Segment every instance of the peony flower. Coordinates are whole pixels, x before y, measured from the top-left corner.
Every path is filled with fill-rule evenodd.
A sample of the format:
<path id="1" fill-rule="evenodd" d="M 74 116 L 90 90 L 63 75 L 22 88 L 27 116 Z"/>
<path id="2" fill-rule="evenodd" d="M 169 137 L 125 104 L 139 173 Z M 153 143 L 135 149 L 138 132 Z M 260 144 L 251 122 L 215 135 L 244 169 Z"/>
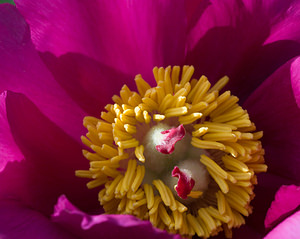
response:
<path id="1" fill-rule="evenodd" d="M 16 7 L 5 4 L 0 5 L 0 73 L 1 79 L 0 182 L 0 235 L 9 238 L 114 238 L 119 237 L 144 238 L 180 238 L 179 234 L 171 234 L 153 227 L 149 221 L 143 221 L 131 215 L 105 214 L 98 201 L 99 188 L 88 190 L 86 185 L 89 181 L 76 177 L 74 172 L 88 172 L 89 166 L 81 151 L 85 148 L 81 141 L 81 136 L 87 133 L 81 123 L 85 116 L 98 117 L 106 105 L 118 100 L 117 96 L 125 83 L 132 90 L 137 90 L 134 79 L 139 73 L 151 88 L 156 85 L 151 70 L 156 66 L 194 65 L 193 78 L 198 79 L 204 74 L 213 85 L 225 75 L 230 79 L 225 88 L 238 97 L 239 101 L 258 129 L 265 133 L 261 139 L 269 172 L 260 174 L 254 192 L 256 196 L 252 202 L 253 212 L 246 220 L 246 225 L 233 230 L 233 238 L 286 238 L 296 238 L 299 222 L 298 186 L 285 186 L 299 183 L 298 139 L 300 111 L 299 68 L 300 40 L 299 23 L 300 1 L 256 1 L 252 0 L 236 1 L 231 0 L 221 1 L 97 1 L 91 2 L 71 1 L 38 1 L 22 0 L 16 1 Z M 177 194 L 184 200 L 193 190 L 193 175 L 189 175 L 179 168 L 172 168 L 177 184 Z M 194 195 L 196 199 L 202 196 L 200 188 Z M 208 154 L 202 160 L 204 164 L 212 156 Z M 176 137 L 175 152 L 178 143 L 185 141 Z M 217 237 L 225 237 L 221 232 Z M 166 138 L 175 139 L 167 134 Z M 172 130 L 168 128 L 159 131 Z"/>

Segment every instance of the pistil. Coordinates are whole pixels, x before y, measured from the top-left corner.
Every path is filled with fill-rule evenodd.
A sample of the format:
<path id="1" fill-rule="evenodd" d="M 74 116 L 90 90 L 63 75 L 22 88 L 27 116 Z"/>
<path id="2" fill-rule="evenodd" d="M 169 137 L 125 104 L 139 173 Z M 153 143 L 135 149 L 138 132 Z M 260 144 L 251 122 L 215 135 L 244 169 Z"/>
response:
<path id="1" fill-rule="evenodd" d="M 195 184 L 195 180 L 193 179 L 189 173 L 182 171 L 176 166 L 175 166 L 172 172 L 172 177 L 177 177 L 178 179 L 178 183 L 174 188 L 176 191 L 179 197 L 180 197 L 185 200 L 192 190 Z"/>
<path id="2" fill-rule="evenodd" d="M 172 128 L 168 130 L 160 132 L 164 135 L 164 136 L 160 143 L 155 147 L 159 152 L 165 154 L 172 154 L 175 148 L 175 143 L 181 140 L 182 140 L 186 133 L 184 128 L 182 124 L 176 128 Z"/>

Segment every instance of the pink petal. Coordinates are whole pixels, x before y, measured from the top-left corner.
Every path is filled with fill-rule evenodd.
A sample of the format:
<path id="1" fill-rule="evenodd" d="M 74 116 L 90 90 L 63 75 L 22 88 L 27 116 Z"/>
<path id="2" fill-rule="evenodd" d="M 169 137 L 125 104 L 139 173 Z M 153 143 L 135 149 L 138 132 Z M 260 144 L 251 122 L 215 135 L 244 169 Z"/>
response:
<path id="1" fill-rule="evenodd" d="M 92 1 L 84 2 L 80 1 L 50 0 L 39 1 L 31 0 L 20 1 L 16 0 L 16 5 L 31 27 L 32 39 L 38 50 L 43 52 L 49 51 L 57 56 L 70 52 L 80 53 L 95 59 L 111 68 L 120 70 L 127 74 L 133 76 L 138 73 L 142 73 L 150 82 L 152 79 L 152 67 L 156 65 L 163 66 L 170 64 L 180 64 L 183 60 L 185 49 L 185 21 L 184 2 L 180 0 L 154 1 L 141 0 L 141 1 L 113 1 L 108 0 L 104 1 Z"/>
<path id="2" fill-rule="evenodd" d="M 6 108 L 6 102 L 7 92 L 3 92 L 0 96 L 0 173 L 4 170 L 8 162 L 12 162 L 16 161 L 17 162 L 21 161 L 24 157 L 14 140 L 10 127 L 8 122 Z"/>
<path id="3" fill-rule="evenodd" d="M 268 1 L 242 0 L 244 1 L 226 0 L 211 1 L 193 29 L 189 32 L 188 37 L 187 63 L 198 65 L 196 75 L 204 74 L 213 82 L 225 75 L 229 76 L 230 80 L 228 87 L 234 94 L 239 96 L 243 100 L 264 80 L 280 66 L 290 59 L 300 54 L 300 34 L 298 34 L 300 27 L 300 18 L 298 13 L 300 9 L 299 1 L 280 1 L 276 0 Z M 270 35 L 280 31 L 282 36 L 280 41 L 271 40 L 267 42 L 266 41 Z M 285 26 L 290 26 L 294 26 L 285 32 Z"/>
<path id="4" fill-rule="evenodd" d="M 25 207 L 17 202 L 13 201 L 0 201 L 0 238 L 19 239 L 19 238 L 26 239 L 40 238 L 47 239 L 54 239 L 52 238 L 61 239 L 70 239 L 75 238 L 69 233 L 53 223 L 50 219 L 44 216 L 40 213 L 31 209 Z"/>
<path id="5" fill-rule="evenodd" d="M 190 1 L 185 1 L 185 9 L 187 21 L 187 28 L 188 32 L 192 30 L 199 21 L 200 17 L 201 17 L 205 10 L 211 3 L 209 0 L 204 0 L 200 1 L 196 0 L 188 0 Z"/>
<path id="6" fill-rule="evenodd" d="M 125 82 L 130 89 L 135 90 L 135 82 L 133 77 L 123 74 L 92 59 L 81 54 L 68 53 L 57 58 L 49 52 L 40 54 L 43 60 L 55 79 L 59 84 L 78 105 L 87 112 L 88 115 L 99 117 L 100 113 L 104 108 L 105 105 L 112 102 L 112 96 L 115 94 L 119 95 L 120 91 Z"/>
<path id="7" fill-rule="evenodd" d="M 88 168 L 88 163 L 83 158 L 81 151 L 81 145 L 76 141 L 66 134 L 58 127 L 40 112 L 40 110 L 24 95 L 11 92 L 7 92 L 6 103 L 7 120 L 13 136 L 25 159 L 20 162 L 8 163 L 4 171 L 0 173 L 0 198 L 14 198 L 33 208 L 42 212 L 49 216 L 51 212 L 58 196 L 64 193 L 78 206 L 86 210 L 92 210 L 99 209 L 99 205 L 97 201 L 97 192 L 86 189 L 85 180 L 75 177 L 75 170 L 80 169 Z"/>
<path id="8" fill-rule="evenodd" d="M 272 203 L 267 213 L 265 221 L 265 225 L 266 227 L 270 227 L 276 223 L 283 217 L 297 208 L 300 204 L 300 187 L 298 186 L 293 185 L 289 186 L 281 186 L 281 187 L 277 192 L 275 196 L 275 200 Z"/>
<path id="9" fill-rule="evenodd" d="M 267 1 L 264 3 L 265 7 L 268 11 L 269 16 L 271 19 L 271 24 L 270 33 L 265 43 L 266 44 L 273 42 L 285 40 L 287 39 L 292 40 L 299 42 L 300 40 L 300 32 L 299 25 L 300 15 L 299 17 L 300 9 L 300 2 L 296 0 L 288 1 L 273 0 L 271 1 Z"/>
<path id="10" fill-rule="evenodd" d="M 263 235 L 265 234 L 264 222 L 267 211 L 271 204 L 274 199 L 275 194 L 278 190 L 283 184 L 292 184 L 296 182 L 272 173 L 268 171 L 267 173 L 259 174 L 258 177 L 258 183 L 255 187 L 254 191 L 255 197 L 251 203 L 253 207 L 253 213 L 247 218 L 246 223 L 249 226 L 253 228 L 258 232 Z"/>
<path id="11" fill-rule="evenodd" d="M 78 106 L 58 84 L 43 63 L 30 40 L 29 28 L 23 18 L 13 5 L 6 4 L 0 6 L 0 57 L 1 61 L 0 68 L 1 82 L 0 87 L 0 91 L 9 90 L 25 94 L 45 115 L 70 135 L 79 141 L 80 137 L 84 131 L 82 125 L 82 118 L 87 114 L 82 110 Z"/>
<path id="12" fill-rule="evenodd" d="M 99 215 L 89 215 L 81 211 L 71 204 L 64 195 L 59 198 L 55 208 L 54 214 L 52 216 L 52 220 L 75 235 L 85 238 L 93 239 L 99 238 L 99 234 L 103 238 L 109 239 L 120 238 L 141 238 L 150 239 L 155 238 L 168 239 L 166 238 L 180 239 L 180 236 L 176 235 L 171 235 L 158 229 L 152 227 L 149 221 L 142 221 L 131 215 L 109 215 L 105 214 Z"/>
<path id="13" fill-rule="evenodd" d="M 251 28 L 240 29 L 244 35 L 248 30 L 248 36 L 252 32 L 259 35 L 265 35 L 265 44 L 281 40 L 285 40 L 287 39 L 299 41 L 300 40 L 298 20 L 299 22 L 299 1 L 293 0 L 285 1 L 277 0 L 273 0 L 258 2 L 254 0 L 244 0 L 240 1 L 228 0 L 218 0 L 211 2 L 204 1 L 200 4 L 199 2 L 187 3 L 194 8 L 194 15 L 197 8 L 205 11 L 199 17 L 197 24 L 195 24 L 193 29 L 189 34 L 189 45 L 193 48 L 204 35 L 213 28 L 231 26 L 229 27 L 238 28 L 247 25 Z M 258 18 L 256 19 L 251 18 L 251 15 L 252 15 Z M 192 12 L 192 9 L 188 9 L 188 13 Z M 263 34 L 264 29 L 267 34 Z M 255 30 L 256 26 L 260 26 Z M 188 19 L 192 18 L 191 15 Z"/>
<path id="14" fill-rule="evenodd" d="M 265 238 L 266 239 L 284 239 L 282 238 L 289 239 L 298 239 L 300 234 L 300 210 L 289 217 L 272 230 Z"/>
<path id="15" fill-rule="evenodd" d="M 292 63 L 291 70 L 291 81 L 293 91 L 296 101 L 298 105 L 298 108 L 300 108 L 300 79 L 299 81 L 300 75 L 300 66 L 299 68 L 300 62 L 299 64 L 300 58 L 297 58 L 293 64 Z"/>
<path id="16" fill-rule="evenodd" d="M 300 128 L 300 111 L 295 99 L 294 92 L 298 91 L 292 83 L 300 80 L 299 76 L 293 70 L 300 68 L 299 59 L 290 61 L 280 68 L 261 85 L 250 97 L 247 101 L 244 106 L 248 111 L 252 120 L 256 124 L 258 129 L 264 131 L 263 143 L 266 153 L 265 158 L 269 167 L 268 171 L 284 177 L 290 178 L 297 182 L 300 182 L 300 161 L 299 157 L 300 153 L 300 140 L 299 136 Z"/>

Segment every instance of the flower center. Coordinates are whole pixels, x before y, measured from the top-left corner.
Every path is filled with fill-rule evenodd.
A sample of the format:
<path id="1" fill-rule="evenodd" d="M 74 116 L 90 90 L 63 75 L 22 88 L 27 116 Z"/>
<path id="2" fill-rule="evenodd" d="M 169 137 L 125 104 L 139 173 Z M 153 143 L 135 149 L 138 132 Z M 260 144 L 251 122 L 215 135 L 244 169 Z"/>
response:
<path id="1" fill-rule="evenodd" d="M 185 130 L 184 126 L 172 127 L 166 124 L 158 123 L 149 130 L 142 141 L 145 147 L 144 154 L 147 159 L 145 166 L 146 171 L 143 183 L 152 183 L 153 180 L 157 179 L 161 179 L 171 190 L 176 199 L 187 204 L 193 201 L 191 198 L 199 198 L 207 187 L 209 182 L 209 179 L 207 171 L 204 166 L 199 160 L 199 155 L 206 154 L 208 153 L 204 150 L 196 148 L 191 145 L 191 134 Z M 184 201 L 181 199 L 187 199 L 189 195 L 190 199 Z"/>
<path id="2" fill-rule="evenodd" d="M 202 76 L 199 80 L 191 78 L 195 69 L 191 66 L 184 66 L 180 75 L 180 67 L 159 68 L 155 67 L 153 71 L 158 86 L 152 87 L 138 74 L 135 79 L 138 92 L 131 91 L 125 84 L 120 92 L 120 96 L 113 96 L 114 105 L 108 103 L 101 115 L 101 119 L 89 116 L 84 118 L 84 125 L 88 130 L 86 137 L 82 135 L 82 141 L 90 150 L 83 150 L 83 154 L 90 162 L 89 170 L 76 170 L 76 176 L 92 179 L 87 184 L 88 189 L 104 185 L 99 193 L 99 200 L 106 213 L 121 214 L 132 214 L 143 220 L 149 220 L 154 226 L 172 233 L 178 233 L 185 237 L 191 237 L 196 234 L 200 237 L 208 237 L 224 231 L 226 237 L 230 237 L 232 228 L 240 226 L 245 223 L 243 216 L 247 216 L 253 211 L 249 201 L 254 198 L 253 187 L 257 182 L 256 173 L 264 172 L 268 169 L 264 162 L 264 151 L 259 140 L 262 136 L 262 132 L 255 132 L 256 128 L 249 118 L 248 113 L 237 104 L 238 98 L 231 95 L 229 91 L 220 94 L 221 89 L 227 84 L 229 78 L 223 77 L 212 87 L 206 77 Z"/>

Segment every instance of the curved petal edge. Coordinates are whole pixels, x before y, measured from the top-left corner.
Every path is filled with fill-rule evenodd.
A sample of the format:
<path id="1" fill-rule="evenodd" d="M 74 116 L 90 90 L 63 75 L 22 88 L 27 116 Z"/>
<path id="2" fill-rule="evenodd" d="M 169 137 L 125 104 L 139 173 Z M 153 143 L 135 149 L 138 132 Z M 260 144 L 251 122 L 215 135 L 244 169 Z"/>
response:
<path id="1" fill-rule="evenodd" d="M 292 185 L 287 186 L 285 185 L 280 187 L 275 196 L 275 200 L 272 202 L 271 206 L 268 211 L 265 220 L 265 227 L 270 227 L 279 220 L 283 217 L 297 208 L 300 204 L 300 186 Z"/>
<path id="2" fill-rule="evenodd" d="M 101 235 L 107 239 L 120 238 L 118 237 L 127 238 L 141 238 L 142 234 L 144 239 L 158 238 L 165 239 L 180 239 L 180 235 L 171 235 L 164 231 L 152 227 L 151 223 L 148 221 L 142 221 L 135 217 L 130 215 L 110 215 L 106 214 L 90 215 L 78 209 L 67 199 L 65 195 L 60 196 L 56 205 L 52 216 L 52 220 L 75 235 L 77 235 L 83 238 L 96 239 Z"/>
<path id="3" fill-rule="evenodd" d="M 7 116 L 6 107 L 6 101 L 7 101 L 9 97 L 9 93 L 5 91 L 0 94 L 0 173 L 4 170 L 8 162 L 10 162 L 17 161 L 17 162 L 21 161 L 24 157 L 19 148 L 16 144 L 12 135 Z"/>

